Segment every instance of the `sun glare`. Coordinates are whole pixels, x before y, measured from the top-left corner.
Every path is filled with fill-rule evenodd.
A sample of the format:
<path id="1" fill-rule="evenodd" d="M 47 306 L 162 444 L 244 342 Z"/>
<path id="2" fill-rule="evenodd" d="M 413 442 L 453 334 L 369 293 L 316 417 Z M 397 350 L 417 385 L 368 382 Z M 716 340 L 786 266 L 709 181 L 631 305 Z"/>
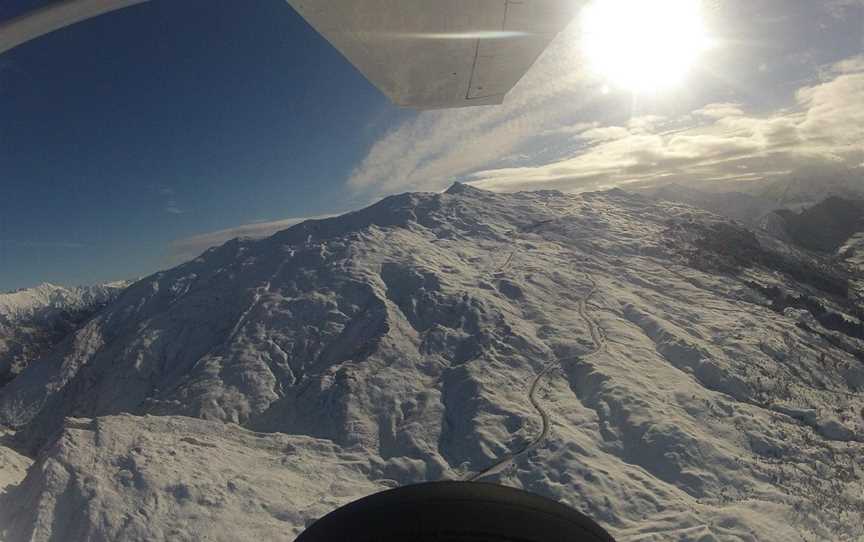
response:
<path id="1" fill-rule="evenodd" d="M 705 27 L 700 0 L 593 0 L 584 10 L 582 16 L 583 50 L 592 69 L 611 84 L 635 92 L 657 92 L 681 84 L 701 54 L 709 48 L 711 43 Z"/>

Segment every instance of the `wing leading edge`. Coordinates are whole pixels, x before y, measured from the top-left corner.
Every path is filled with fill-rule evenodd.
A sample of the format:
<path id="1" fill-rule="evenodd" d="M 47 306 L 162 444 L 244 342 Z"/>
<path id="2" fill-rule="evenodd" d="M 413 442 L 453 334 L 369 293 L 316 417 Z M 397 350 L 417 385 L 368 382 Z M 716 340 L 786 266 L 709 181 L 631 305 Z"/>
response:
<path id="1" fill-rule="evenodd" d="M 26 42 L 60 29 L 106 13 L 142 3 L 149 0 L 66 0 L 51 4 L 43 8 L 0 24 L 0 54 Z"/>
<path id="2" fill-rule="evenodd" d="M 309 23 L 329 41 L 376 86 L 397 105 L 419 109 L 427 109 L 499 104 L 553 39 L 572 19 L 581 1 L 577 0 L 287 0 Z M 37 37 L 102 14 L 148 1 L 144 0 L 64 0 L 18 18 L 0 24 L 0 54 Z"/>
<path id="3" fill-rule="evenodd" d="M 399 106 L 419 109 L 430 109 L 500 104 L 554 38 L 573 18 L 580 2 L 574 0 L 287 0 L 319 32 L 331 43 L 371 82 Z"/>

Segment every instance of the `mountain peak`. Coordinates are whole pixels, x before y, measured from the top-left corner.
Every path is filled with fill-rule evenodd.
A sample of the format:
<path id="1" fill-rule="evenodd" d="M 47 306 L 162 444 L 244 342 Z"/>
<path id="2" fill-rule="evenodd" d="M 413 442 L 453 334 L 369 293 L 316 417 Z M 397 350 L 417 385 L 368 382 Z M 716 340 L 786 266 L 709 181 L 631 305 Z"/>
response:
<path id="1" fill-rule="evenodd" d="M 479 194 L 484 191 L 463 182 L 454 182 L 444 193 L 450 195 L 475 194 Z"/>
<path id="2" fill-rule="evenodd" d="M 32 289 L 39 291 L 52 291 L 65 290 L 68 288 L 45 281 L 41 283 Z"/>

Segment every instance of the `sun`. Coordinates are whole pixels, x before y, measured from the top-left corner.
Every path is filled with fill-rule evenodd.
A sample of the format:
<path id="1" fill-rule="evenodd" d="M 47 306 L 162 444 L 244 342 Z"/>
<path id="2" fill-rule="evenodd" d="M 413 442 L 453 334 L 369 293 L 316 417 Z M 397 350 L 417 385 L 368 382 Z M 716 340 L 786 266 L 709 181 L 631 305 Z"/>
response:
<path id="1" fill-rule="evenodd" d="M 707 33 L 700 0 L 593 0 L 582 12 L 582 47 L 591 69 L 613 85 L 638 93 L 651 93 L 668 89 L 681 84 L 703 52 L 710 48 L 712 41 Z"/>

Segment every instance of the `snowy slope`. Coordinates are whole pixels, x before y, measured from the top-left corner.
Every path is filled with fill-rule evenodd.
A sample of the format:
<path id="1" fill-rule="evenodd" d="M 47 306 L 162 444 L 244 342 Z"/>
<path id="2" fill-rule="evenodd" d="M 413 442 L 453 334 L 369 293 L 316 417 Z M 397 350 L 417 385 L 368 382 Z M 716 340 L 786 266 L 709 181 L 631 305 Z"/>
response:
<path id="1" fill-rule="evenodd" d="M 850 238 L 845 245 L 838 250 L 838 254 L 845 256 L 845 263 L 848 267 L 853 277 L 852 282 L 852 294 L 856 297 L 859 304 L 864 304 L 864 231 Z"/>
<path id="2" fill-rule="evenodd" d="M 339 504 L 387 488 L 367 481 L 368 459 L 363 453 L 344 450 L 331 442 L 298 436 L 256 434 L 235 426 L 178 417 L 139 418 L 126 415 L 89 420 L 70 419 L 62 435 L 38 461 L 25 481 L 0 509 L 0 521 L 16 533 L 10 540 L 161 540 L 184 541 L 215 540 L 291 540 L 305 524 L 326 513 Z"/>
<path id="3" fill-rule="evenodd" d="M 96 305 L 105 304 L 115 298 L 129 283 L 121 281 L 101 285 L 69 288 L 46 283 L 33 288 L 19 290 L 7 293 L 0 293 L 0 317 L 10 322 L 18 322 L 26 320 L 31 320 L 41 315 L 49 314 L 54 311 L 82 310 Z"/>
<path id="4" fill-rule="evenodd" d="M 16 486 L 24 479 L 28 468 L 30 467 L 33 461 L 27 457 L 17 452 L 8 446 L 10 442 L 14 437 L 14 433 L 5 429 L 0 426 L 0 496 L 8 488 Z"/>
<path id="5" fill-rule="evenodd" d="M 0 293 L 0 386 L 13 378 L 31 362 L 50 350 L 81 323 L 115 299 L 129 283 L 117 282 L 97 286 L 68 288 L 45 283 L 33 288 L 7 293 Z"/>
<path id="6" fill-rule="evenodd" d="M 457 185 L 445 194 L 405 194 L 343 217 L 303 223 L 264 240 L 233 241 L 175 269 L 144 279 L 0 392 L 0 422 L 17 428 L 25 448 L 43 450 L 25 482 L 1 506 L 9 540 L 48 540 L 56 525 L 91 540 L 172 538 L 174 525 L 213 533 L 213 522 L 225 522 L 227 539 L 258 537 L 251 524 L 228 525 L 237 511 L 278 507 L 288 541 L 313 514 L 297 503 L 321 500 L 320 472 L 346 481 L 326 504 L 332 506 L 384 486 L 445 478 L 495 480 L 548 495 L 591 514 L 622 540 L 856 540 L 863 536 L 864 491 L 859 460 L 864 449 L 864 342 L 845 331 L 826 327 L 838 318 L 855 318 L 843 271 L 762 246 L 755 236 L 704 211 L 616 191 L 571 196 L 553 192 L 500 195 Z M 251 472 L 242 450 L 257 458 L 256 438 L 292 442 L 290 449 L 306 458 L 283 473 L 275 456 L 260 460 L 297 496 L 287 505 L 265 487 L 249 502 L 209 500 L 228 472 Z M 149 443 L 146 480 L 140 486 L 127 458 L 138 441 Z M 185 437 L 213 443 L 212 453 L 177 445 Z M 224 422 L 269 435 L 255 438 L 234 425 L 225 426 L 231 445 L 216 440 Z M 819 320 L 805 308 L 814 298 L 824 304 Z M 151 459 L 174 449 L 181 465 Z M 201 463 L 190 487 L 184 468 Z M 109 417 L 123 412 L 176 418 Z M 141 504 L 146 522 L 133 514 L 129 503 Z M 63 422 L 69 415 L 97 420 Z M 222 459 L 225 447 L 238 453 Z"/>
<path id="7" fill-rule="evenodd" d="M 689 186 L 675 183 L 649 188 L 641 192 L 653 198 L 675 202 L 683 203 L 707 210 L 722 216 L 728 217 L 756 227 L 764 217 L 774 211 L 783 207 L 781 203 L 773 199 L 736 191 L 705 191 Z"/>

